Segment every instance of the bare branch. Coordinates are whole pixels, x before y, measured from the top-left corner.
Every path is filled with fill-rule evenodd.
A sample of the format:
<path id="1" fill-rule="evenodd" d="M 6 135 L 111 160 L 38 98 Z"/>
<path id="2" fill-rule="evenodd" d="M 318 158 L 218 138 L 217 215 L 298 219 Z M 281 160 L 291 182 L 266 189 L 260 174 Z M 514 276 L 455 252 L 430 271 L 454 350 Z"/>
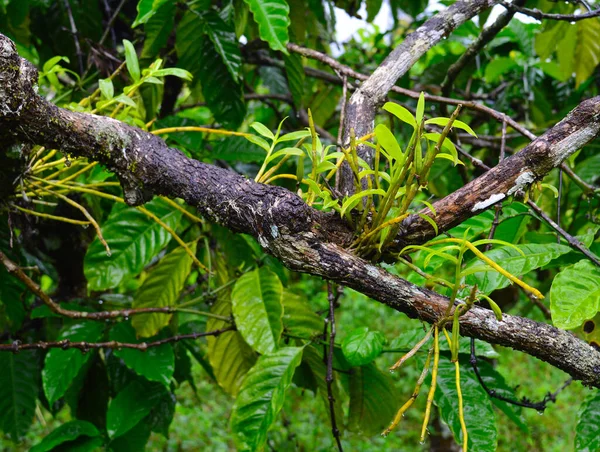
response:
<path id="1" fill-rule="evenodd" d="M 581 14 L 557 14 L 545 13 L 537 9 L 531 9 L 522 7 L 513 3 L 501 1 L 500 4 L 509 11 L 517 12 L 539 20 L 553 20 L 574 22 L 600 16 L 600 9 Z"/>

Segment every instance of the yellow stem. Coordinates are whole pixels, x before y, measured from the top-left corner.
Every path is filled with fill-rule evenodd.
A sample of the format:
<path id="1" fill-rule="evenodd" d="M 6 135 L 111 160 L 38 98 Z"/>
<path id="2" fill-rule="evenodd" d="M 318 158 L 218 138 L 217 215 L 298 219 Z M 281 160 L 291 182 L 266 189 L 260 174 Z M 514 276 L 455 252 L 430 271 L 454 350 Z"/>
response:
<path id="1" fill-rule="evenodd" d="M 185 126 L 180 127 L 174 127 L 158 129 L 150 132 L 155 135 L 159 135 L 164 134 L 180 132 L 198 132 L 214 134 L 222 135 L 235 136 L 240 136 L 245 137 L 253 135 L 249 133 L 230 131 L 203 127 Z"/>
<path id="2" fill-rule="evenodd" d="M 432 372 L 432 376 L 431 385 L 427 400 L 426 407 L 425 415 L 422 427 L 420 442 L 424 442 L 431 412 L 431 408 L 433 401 L 436 389 L 438 368 L 439 362 L 439 330 L 438 325 L 434 325 L 434 360 Z"/>
<path id="3" fill-rule="evenodd" d="M 91 223 L 88 221 L 74 220 L 69 218 L 52 215 L 38 212 L 21 207 L 17 205 L 12 205 L 17 209 L 25 213 L 44 218 L 63 222 L 72 224 L 81 225 L 88 225 Z"/>
<path id="4" fill-rule="evenodd" d="M 476 256 L 498 272 L 514 283 L 533 294 L 537 299 L 543 299 L 544 297 L 538 290 L 530 286 L 512 274 L 505 270 L 492 260 L 486 256 L 472 244 L 470 242 L 460 239 L 448 238 L 435 241 L 428 244 L 433 245 L 444 243 L 462 243 L 472 251 Z"/>

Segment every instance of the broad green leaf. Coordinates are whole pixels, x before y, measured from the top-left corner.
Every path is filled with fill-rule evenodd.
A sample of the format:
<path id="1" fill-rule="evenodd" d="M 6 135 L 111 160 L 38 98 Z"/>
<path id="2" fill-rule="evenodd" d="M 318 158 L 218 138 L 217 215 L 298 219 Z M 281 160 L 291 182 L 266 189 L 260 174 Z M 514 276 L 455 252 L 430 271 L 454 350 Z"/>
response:
<path id="1" fill-rule="evenodd" d="M 265 267 L 246 273 L 246 274 L 239 278 L 234 287 L 231 294 L 233 315 L 235 319 L 237 328 L 246 341 L 253 349 L 262 354 L 274 352 L 278 348 L 283 328 L 282 318 L 283 314 L 282 299 L 283 287 L 277 275 Z"/>
<path id="2" fill-rule="evenodd" d="M 387 427 L 392 420 L 398 408 L 399 395 L 388 373 L 381 372 L 373 362 L 365 366 L 353 368 L 349 378 L 350 396 L 348 426 L 349 430 L 368 436 L 379 434 Z"/>
<path id="3" fill-rule="evenodd" d="M 173 0 L 139 0 L 137 7 L 138 14 L 132 25 L 132 29 L 139 25 L 147 23 L 150 18 L 152 18 L 159 8 L 166 3 L 171 3 Z"/>
<path id="4" fill-rule="evenodd" d="M 130 75 L 135 82 L 139 81 L 141 77 L 139 64 L 136 51 L 134 46 L 130 41 L 125 39 L 123 43 L 125 50 L 126 63 L 128 71 Z"/>
<path id="5" fill-rule="evenodd" d="M 45 358 L 44 368 L 42 372 L 42 379 L 44 391 L 50 405 L 51 405 L 63 396 L 83 366 L 91 357 L 91 353 L 83 353 L 77 349 L 69 349 L 65 350 L 58 348 L 54 348 L 49 351 Z M 102 322 L 91 322 L 78 323 L 64 329 L 59 336 L 57 340 L 68 340 L 72 342 L 98 342 L 101 338 L 103 334 L 104 326 Z"/>
<path id="6" fill-rule="evenodd" d="M 109 446 L 109 450 L 112 452 L 144 452 L 149 449 L 146 446 L 149 438 L 152 432 L 150 426 L 147 422 L 147 418 L 140 421 L 132 428 L 125 433 L 111 440 Z"/>
<path id="7" fill-rule="evenodd" d="M 247 373 L 256 361 L 256 355 L 252 349 L 245 341 L 239 331 L 229 331 L 215 337 L 211 336 L 207 338 L 208 348 L 208 357 L 218 384 L 229 394 L 236 396 Z M 211 313 L 228 317 L 232 315 L 230 294 L 222 294 L 211 308 Z M 214 331 L 228 327 L 232 324 L 220 319 L 209 318 L 206 327 L 206 331 Z"/>
<path id="8" fill-rule="evenodd" d="M 409 110 L 402 106 L 398 104 L 391 102 L 387 102 L 382 108 L 395 116 L 402 121 L 410 125 L 416 129 L 417 125 L 416 119 Z"/>
<path id="9" fill-rule="evenodd" d="M 569 25 L 565 22 L 561 21 L 548 21 L 544 31 L 536 35 L 535 46 L 535 50 L 541 60 L 546 60 L 558 46 L 556 45 L 560 43 L 559 47 L 563 46 L 561 41 Z"/>
<path id="10" fill-rule="evenodd" d="M 600 450 L 600 392 L 596 389 L 589 395 L 582 404 L 578 412 L 575 439 L 575 451 L 580 452 L 592 452 Z"/>
<path id="11" fill-rule="evenodd" d="M 290 92 L 294 101 L 294 105 L 297 109 L 303 107 L 305 76 L 302 56 L 298 54 L 292 53 L 283 57 L 285 65 L 286 76 Z"/>
<path id="12" fill-rule="evenodd" d="M 520 398 L 515 394 L 515 390 L 508 385 L 502 375 L 494 369 L 488 361 L 483 360 L 479 360 L 477 365 L 481 376 L 488 389 L 495 391 L 496 394 L 513 400 L 517 400 Z M 490 401 L 499 409 L 525 433 L 529 433 L 529 429 L 524 418 L 521 407 L 519 407 L 499 399 L 490 397 Z M 477 344 L 482 342 L 478 340 Z"/>
<path id="13" fill-rule="evenodd" d="M 468 434 L 468 450 L 483 452 L 496 450 L 498 436 L 495 414 L 488 395 L 480 384 L 470 366 L 460 365 L 460 382 L 463 399 L 463 406 L 464 418 Z M 442 419 L 448 424 L 457 442 L 462 444 L 462 434 L 458 412 L 458 399 L 454 364 L 448 359 L 440 359 L 436 393 L 434 399 L 440 410 Z"/>
<path id="14" fill-rule="evenodd" d="M 550 302 L 553 324 L 559 328 L 570 329 L 580 326 L 584 321 L 593 317 L 600 311 L 600 269 L 585 258 L 572 266 L 565 269 L 554 277 L 550 293 Z"/>
<path id="15" fill-rule="evenodd" d="M 175 305 L 184 286 L 192 265 L 192 259 L 183 247 L 178 247 L 163 258 L 158 265 L 154 267 L 137 292 L 134 299 L 133 308 L 170 307 Z M 151 313 L 134 316 L 131 322 L 138 336 L 143 337 L 154 336 L 169 323 L 172 314 Z M 189 246 L 194 254 L 196 250 L 196 242 Z"/>
<path id="16" fill-rule="evenodd" d="M 493 249 L 483 254 L 513 275 L 520 276 L 527 274 L 531 271 L 544 266 L 554 259 L 566 253 L 570 252 L 570 247 L 553 243 L 547 244 L 527 244 L 515 245 L 524 255 L 520 254 L 516 249 L 507 246 Z M 479 291 L 488 294 L 495 290 L 504 288 L 511 284 L 508 279 L 475 257 L 466 267 L 463 271 L 468 285 L 473 285 L 477 284 Z"/>
<path id="17" fill-rule="evenodd" d="M 78 420 L 73 420 L 58 427 L 42 439 L 42 441 L 30 449 L 30 452 L 48 452 L 56 449 L 56 451 L 61 444 L 74 440 L 83 436 L 94 438 L 100 436 L 100 433 L 96 427 L 89 422 Z"/>
<path id="18" fill-rule="evenodd" d="M 295 369 L 301 363 L 303 347 L 284 347 L 272 353 L 261 356 L 246 377 L 234 404 L 230 420 L 230 425 L 239 449 L 244 450 L 248 449 L 254 451 L 263 450 L 267 439 L 267 433 L 281 409 L 285 398 L 285 393 L 291 384 Z"/>
<path id="19" fill-rule="evenodd" d="M 203 95 L 216 120 L 223 124 L 226 127 L 237 128 L 244 118 L 246 113 L 246 106 L 243 100 L 241 84 L 237 83 L 231 76 L 228 71 L 227 66 L 221 61 L 221 57 L 215 49 L 212 43 L 207 39 L 202 39 L 203 44 L 201 48 L 200 58 L 204 65 L 199 74 L 193 74 L 201 83 Z M 205 70 L 206 67 L 211 67 L 210 71 Z"/>
<path id="20" fill-rule="evenodd" d="M 194 77 L 194 82 L 200 82 L 203 95 L 216 120 L 228 128 L 237 128 L 244 118 L 246 111 L 246 107 L 242 97 L 242 87 L 232 76 L 215 46 L 208 36 L 199 36 L 199 31 L 203 30 L 204 24 L 201 12 L 189 10 L 184 15 L 177 27 L 175 48 L 178 56 L 178 66 L 188 70 Z M 209 72 L 205 69 L 210 66 Z"/>
<path id="21" fill-rule="evenodd" d="M 262 163 L 265 157 L 265 153 L 263 149 L 256 146 L 244 137 L 237 137 L 233 136 L 220 141 L 213 141 L 214 145 L 211 157 L 229 162 L 254 163 Z"/>
<path id="22" fill-rule="evenodd" d="M 108 409 L 106 426 L 109 437 L 114 438 L 121 436 L 132 428 L 142 419 L 147 416 L 150 412 L 165 395 L 167 391 L 163 385 L 158 383 L 151 383 L 140 381 L 134 381 L 117 394 L 117 395 L 111 402 Z"/>
<path id="23" fill-rule="evenodd" d="M 39 387 L 39 358 L 35 351 L 22 351 L 17 354 L 6 352 L 0 353 L 0 400 L 0 430 L 9 436 L 16 443 L 26 433 L 30 426 L 34 415 Z"/>
<path id="24" fill-rule="evenodd" d="M 513 59 L 509 57 L 497 57 L 492 60 L 486 67 L 485 72 L 485 79 L 487 83 L 494 83 L 503 75 L 518 67 L 517 62 Z"/>
<path id="25" fill-rule="evenodd" d="M 323 320 L 313 311 L 308 303 L 299 295 L 290 292 L 284 291 L 283 296 L 283 322 L 286 332 L 292 335 L 303 337 L 309 339 L 323 332 Z"/>
<path id="26" fill-rule="evenodd" d="M 94 291 L 101 291 L 113 288 L 128 278 L 133 277 L 140 273 L 143 269 L 171 239 L 170 234 L 159 225 L 135 208 L 115 204 L 110 215 L 102 227 L 103 234 L 111 249 L 111 255 L 108 256 L 104 247 L 96 237 L 87 250 L 84 262 L 84 271 L 88 284 L 88 289 Z M 181 218 L 181 212 L 173 208 L 160 198 L 156 198 L 144 206 L 148 210 L 158 217 L 171 228 L 175 229 Z"/>
<path id="27" fill-rule="evenodd" d="M 122 359 L 126 366 L 147 379 L 151 381 L 159 382 L 168 387 L 174 374 L 175 363 L 173 349 L 171 344 L 163 344 L 156 347 L 151 347 L 144 351 L 124 348 L 119 350 L 114 350 L 114 355 Z M 137 339 L 135 332 L 131 325 L 125 322 L 119 322 L 111 330 L 109 334 L 110 340 L 126 343 L 142 343 L 142 341 Z"/>
<path id="28" fill-rule="evenodd" d="M 471 135 L 476 137 L 477 136 L 470 126 L 463 122 L 458 120 L 454 120 L 452 127 L 453 128 L 461 129 L 465 131 Z M 425 124 L 434 124 L 439 126 L 444 127 L 449 123 L 450 118 L 440 117 L 435 117 L 437 118 L 432 118 L 425 121 Z"/>
<path id="29" fill-rule="evenodd" d="M 379 124 L 375 129 L 375 134 L 377 138 L 378 143 L 401 165 L 404 160 L 404 155 L 398 142 L 393 134 L 385 124 Z"/>
<path id="30" fill-rule="evenodd" d="M 379 12 L 383 3 L 383 0 L 367 0 L 366 2 L 367 18 L 367 22 L 372 22 L 375 18 Z"/>
<path id="31" fill-rule="evenodd" d="M 305 347 L 302 360 L 309 368 L 315 382 L 319 394 L 325 407 L 329 421 L 331 422 L 330 404 L 328 396 L 328 392 L 326 379 L 327 375 L 327 368 L 323 358 L 323 352 L 322 348 L 317 349 L 313 344 Z M 333 380 L 331 388 L 334 399 L 334 410 L 338 428 L 343 432 L 344 423 L 341 421 L 345 418 L 343 406 L 345 402 L 340 389 L 340 373 L 334 371 L 333 376 Z M 334 365 L 336 365 L 334 356 Z"/>
<path id="32" fill-rule="evenodd" d="M 257 145 L 267 152 L 269 152 L 269 151 L 271 147 L 267 142 L 267 141 L 260 137 L 253 135 L 249 135 L 245 136 L 245 140 L 246 139 L 252 143 Z"/>
<path id="33" fill-rule="evenodd" d="M 160 7 L 153 11 L 153 15 L 146 22 L 144 28 L 145 38 L 143 48 L 141 54 L 141 59 L 153 59 L 157 57 L 160 51 L 167 43 L 169 37 L 173 29 L 176 10 L 176 2 L 168 0 L 161 5 Z"/>
<path id="34" fill-rule="evenodd" d="M 591 76 L 594 70 L 600 61 L 600 19 L 595 18 L 588 20 L 578 21 L 576 25 L 577 27 L 577 45 L 575 50 L 574 65 L 576 76 L 576 87 L 578 87 Z"/>
<path id="35" fill-rule="evenodd" d="M 266 161 L 268 163 L 280 157 L 288 155 L 291 156 L 303 156 L 305 152 L 300 149 L 291 147 L 287 147 L 272 153 Z"/>
<path id="36" fill-rule="evenodd" d="M 21 327 L 22 323 L 26 316 L 25 305 L 25 300 L 22 300 L 23 293 L 27 293 L 24 285 L 18 280 L 9 275 L 4 268 L 0 268 L 0 319 L 5 317 L 9 328 L 11 332 L 15 332 Z"/>
<path id="37" fill-rule="evenodd" d="M 243 0 L 248 4 L 249 8 L 253 15 L 254 21 L 258 24 L 259 32 L 261 39 L 269 44 L 272 50 L 279 51 L 288 54 L 286 47 L 289 40 L 288 29 L 290 24 L 289 11 L 289 6 L 285 0 Z"/>
<path id="38" fill-rule="evenodd" d="M 369 327 L 362 327 L 351 331 L 342 343 L 342 348 L 344 356 L 352 366 L 361 366 L 369 363 L 379 356 L 383 349 L 385 342 L 385 338 L 381 332 L 377 331 L 369 331 Z"/>
<path id="39" fill-rule="evenodd" d="M 235 82 L 239 81 L 241 77 L 242 60 L 238 42 L 233 27 L 222 19 L 215 10 L 210 10 L 203 14 L 204 22 L 204 30 L 213 44 L 214 48 L 221 58 L 222 62 Z"/>

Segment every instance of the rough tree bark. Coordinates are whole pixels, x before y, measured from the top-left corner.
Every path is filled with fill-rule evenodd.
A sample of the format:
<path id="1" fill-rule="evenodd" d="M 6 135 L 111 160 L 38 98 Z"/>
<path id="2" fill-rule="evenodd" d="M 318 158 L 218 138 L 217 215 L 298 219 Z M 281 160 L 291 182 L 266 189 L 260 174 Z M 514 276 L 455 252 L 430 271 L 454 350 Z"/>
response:
<path id="1" fill-rule="evenodd" d="M 437 321 L 446 309 L 449 299 L 414 285 L 344 250 L 353 234 L 338 216 L 318 211 L 306 205 L 299 197 L 283 188 L 259 184 L 235 173 L 190 159 L 155 136 L 112 119 L 60 109 L 38 96 L 36 92 L 37 72 L 31 64 L 19 57 L 13 42 L 0 33 L 0 155 L 6 153 L 8 144 L 23 143 L 42 145 L 100 162 L 120 177 L 128 204 L 141 204 L 157 194 L 182 198 L 207 218 L 232 230 L 253 235 L 265 249 L 291 269 L 316 275 L 352 288 L 412 317 L 431 323 Z M 499 167 L 474 181 L 472 187 L 485 190 L 483 195 L 471 192 L 466 196 L 439 201 L 438 216 L 448 222 L 442 227 L 449 228 L 457 215 L 460 222 L 499 201 L 498 194 L 507 195 L 539 178 L 577 148 L 595 137 L 600 127 L 597 113 L 600 99 L 596 98 L 583 103 L 558 125 L 515 157 L 510 168 Z M 570 333 L 528 319 L 507 315 L 499 322 L 490 310 L 475 307 L 460 319 L 461 334 L 517 349 L 550 363 L 589 385 L 600 388 L 600 353 Z M 429 235 L 407 235 L 415 242 L 426 240 Z M 508 177 L 508 182 L 495 178 Z"/>

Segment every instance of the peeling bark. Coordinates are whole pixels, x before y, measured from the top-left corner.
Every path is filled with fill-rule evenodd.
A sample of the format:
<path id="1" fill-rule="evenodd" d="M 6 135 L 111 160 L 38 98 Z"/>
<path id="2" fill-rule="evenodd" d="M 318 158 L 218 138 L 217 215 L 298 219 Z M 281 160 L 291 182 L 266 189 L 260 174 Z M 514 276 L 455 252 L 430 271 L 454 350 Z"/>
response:
<path id="1" fill-rule="evenodd" d="M 446 309 L 449 300 L 436 293 L 414 285 L 348 252 L 343 248 L 351 238 L 352 232 L 336 215 L 320 212 L 308 206 L 296 195 L 280 187 L 262 185 L 229 171 L 190 159 L 151 134 L 109 118 L 79 113 L 61 109 L 47 102 L 35 93 L 36 70 L 17 55 L 14 44 L 0 33 L 0 130 L 12 140 L 58 148 L 64 152 L 99 161 L 120 177 L 128 204 L 140 204 L 159 194 L 172 197 L 181 197 L 194 206 L 207 218 L 237 232 L 243 232 L 255 236 L 262 246 L 291 269 L 319 276 L 352 288 L 398 311 L 430 323 L 437 321 Z M 501 322 L 497 320 L 492 312 L 476 306 L 460 319 L 461 334 L 517 349 L 550 363 L 589 385 L 600 388 L 600 353 L 571 334 L 546 324 L 506 314 Z M 583 104 L 564 121 L 541 138 L 524 157 L 514 156 L 511 182 L 496 181 L 486 172 L 486 183 L 505 184 L 507 190 L 532 182 L 522 175 L 530 171 L 535 180 L 597 133 L 597 128 L 583 119 L 597 116 L 597 99 Z M 475 214 L 472 206 L 485 200 L 477 194 L 460 212 L 462 219 Z M 497 177 L 510 173 L 500 169 Z"/>

